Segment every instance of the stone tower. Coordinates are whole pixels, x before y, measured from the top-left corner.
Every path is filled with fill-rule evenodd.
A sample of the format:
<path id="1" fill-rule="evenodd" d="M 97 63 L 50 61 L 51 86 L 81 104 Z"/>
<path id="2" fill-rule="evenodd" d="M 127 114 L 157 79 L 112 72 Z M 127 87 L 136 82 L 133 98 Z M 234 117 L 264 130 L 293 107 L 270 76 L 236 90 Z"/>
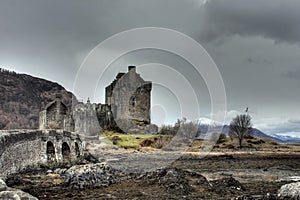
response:
<path id="1" fill-rule="evenodd" d="M 148 81 L 144 81 L 141 77 L 136 71 L 136 66 L 128 66 L 128 73 L 118 73 L 114 81 L 110 85 L 106 87 L 105 91 L 106 95 L 105 102 L 111 109 L 112 114 L 114 119 L 122 130 L 125 127 L 120 127 L 120 123 L 126 127 L 127 129 L 134 125 L 140 128 L 144 126 L 149 125 L 151 122 L 150 114 L 152 82 Z"/>

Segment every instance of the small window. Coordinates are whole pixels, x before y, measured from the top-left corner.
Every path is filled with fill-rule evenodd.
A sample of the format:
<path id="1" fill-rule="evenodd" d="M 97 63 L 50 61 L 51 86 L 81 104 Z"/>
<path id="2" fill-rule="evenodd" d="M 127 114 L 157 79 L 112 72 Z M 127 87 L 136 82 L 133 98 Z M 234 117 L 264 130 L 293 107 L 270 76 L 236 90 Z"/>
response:
<path id="1" fill-rule="evenodd" d="M 130 103 L 132 107 L 133 105 L 133 108 L 136 104 L 136 98 L 134 97 L 132 97 Z"/>

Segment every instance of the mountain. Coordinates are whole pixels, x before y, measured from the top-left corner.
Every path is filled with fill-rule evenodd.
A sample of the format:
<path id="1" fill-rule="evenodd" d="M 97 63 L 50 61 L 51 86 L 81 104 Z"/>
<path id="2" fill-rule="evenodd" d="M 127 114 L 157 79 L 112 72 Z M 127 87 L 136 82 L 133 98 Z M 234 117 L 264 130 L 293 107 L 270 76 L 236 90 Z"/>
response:
<path id="1" fill-rule="evenodd" d="M 220 131 L 226 135 L 229 135 L 229 125 L 221 125 L 221 123 L 219 122 L 214 121 L 210 119 L 205 118 L 201 118 L 197 121 L 200 123 L 199 127 L 201 132 L 200 138 L 204 138 L 206 135 L 207 134 L 216 132 L 220 132 Z M 251 128 L 251 132 L 252 136 L 259 138 L 267 138 L 272 139 L 277 142 L 281 143 L 285 143 L 285 140 L 281 140 L 283 139 L 274 135 L 269 135 L 264 133 L 258 129 L 254 128 Z"/>
<path id="2" fill-rule="evenodd" d="M 196 120 L 197 123 L 205 125 L 216 126 L 222 126 L 222 123 L 217 121 L 211 120 L 213 119 L 205 118 L 198 118 L 200 119 Z"/>
<path id="3" fill-rule="evenodd" d="M 254 128 L 251 128 L 250 133 L 251 131 L 251 135 L 257 138 L 266 138 L 271 139 L 279 143 L 284 143 L 284 141 L 283 141 L 279 138 L 278 137 L 274 137 L 270 135 L 264 133 L 258 129 Z M 223 133 L 228 134 L 229 134 L 229 127 L 227 124 L 225 127 L 224 125 L 223 132 Z"/>
<path id="4" fill-rule="evenodd" d="M 44 105 L 55 99 L 56 95 L 59 94 L 66 105 L 70 105 L 72 102 L 73 93 L 67 91 L 67 90 L 57 83 L 46 80 L 28 75 L 24 74 L 20 74 L 13 72 L 0 68 L 0 129 L 37 129 L 39 122 L 39 113 L 43 103 Z"/>
<path id="5" fill-rule="evenodd" d="M 272 134 L 271 135 L 271 136 L 277 138 L 283 142 L 283 143 L 287 143 L 291 144 L 296 143 L 300 143 L 300 139 L 299 137 L 295 137 L 286 135 Z"/>

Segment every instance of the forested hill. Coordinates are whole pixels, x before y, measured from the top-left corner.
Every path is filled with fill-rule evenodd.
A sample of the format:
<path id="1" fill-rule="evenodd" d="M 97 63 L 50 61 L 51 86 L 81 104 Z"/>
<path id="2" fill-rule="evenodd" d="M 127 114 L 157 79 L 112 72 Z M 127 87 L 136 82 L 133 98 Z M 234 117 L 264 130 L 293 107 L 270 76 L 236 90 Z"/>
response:
<path id="1" fill-rule="evenodd" d="M 55 99 L 56 95 L 60 94 L 63 102 L 67 105 L 70 105 L 72 102 L 72 93 L 68 92 L 60 85 L 56 83 L 39 78 L 24 74 L 20 74 L 13 72 L 0 68 L 0 129 L 37 129 L 39 121 L 39 112 L 41 108 L 42 102 L 46 103 L 50 102 Z"/>

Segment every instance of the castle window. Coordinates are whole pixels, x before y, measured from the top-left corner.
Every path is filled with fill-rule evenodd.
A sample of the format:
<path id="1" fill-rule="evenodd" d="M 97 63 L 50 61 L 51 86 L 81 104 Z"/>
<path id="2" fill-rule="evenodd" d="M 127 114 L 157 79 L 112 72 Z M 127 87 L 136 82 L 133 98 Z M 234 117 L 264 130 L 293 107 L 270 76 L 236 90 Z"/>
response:
<path id="1" fill-rule="evenodd" d="M 130 101 L 130 105 L 134 107 L 136 104 L 136 98 L 135 97 L 131 97 Z"/>

